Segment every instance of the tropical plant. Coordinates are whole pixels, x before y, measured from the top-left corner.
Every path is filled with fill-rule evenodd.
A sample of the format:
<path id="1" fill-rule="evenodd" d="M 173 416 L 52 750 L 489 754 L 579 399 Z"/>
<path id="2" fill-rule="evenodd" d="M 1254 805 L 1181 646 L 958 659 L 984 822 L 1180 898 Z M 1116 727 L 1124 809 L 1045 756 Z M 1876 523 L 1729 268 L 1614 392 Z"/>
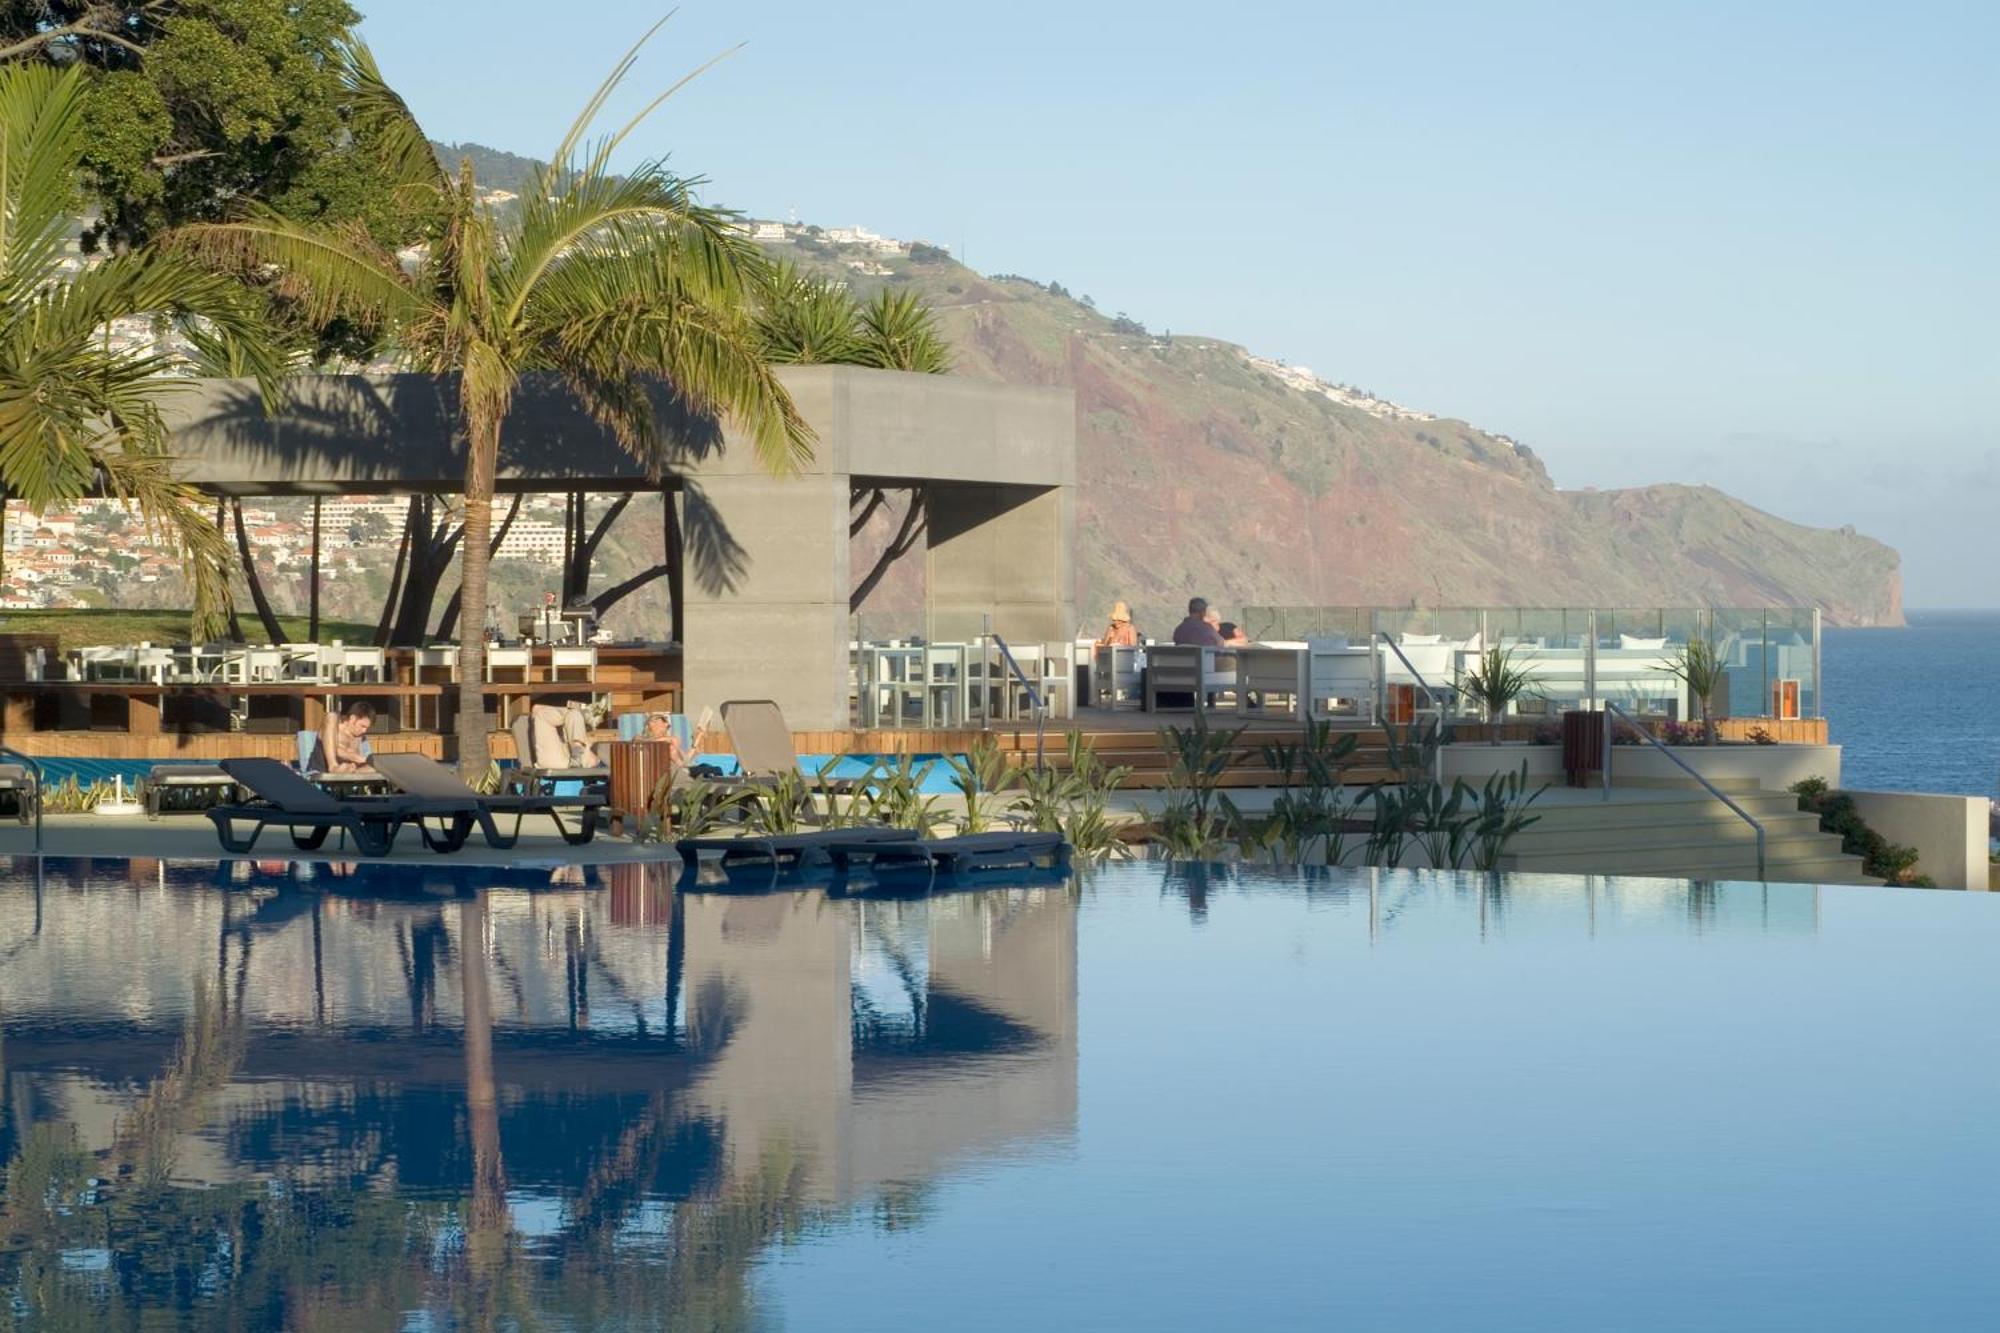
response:
<path id="1" fill-rule="evenodd" d="M 860 330 L 862 311 L 846 288 L 822 276 L 801 271 L 788 260 L 775 265 L 762 286 L 754 325 L 764 359 L 777 364 L 860 364 L 864 346 Z"/>
<path id="2" fill-rule="evenodd" d="M 881 368 L 931 374 L 944 374 L 952 367 L 949 348 L 938 328 L 935 313 L 912 292 L 894 293 L 884 288 L 859 314 L 860 363 Z"/>
<path id="3" fill-rule="evenodd" d="M 0 488 L 37 513 L 98 490 L 133 504 L 153 535 L 178 549 L 193 592 L 195 637 L 207 637 L 219 628 L 228 603 L 228 547 L 197 493 L 173 475 L 163 401 L 192 384 L 182 375 L 190 359 L 165 351 L 122 351 L 109 342 L 113 324 L 185 334 L 196 355 L 227 361 L 274 390 L 281 369 L 250 295 L 239 285 L 176 254 L 144 246 L 68 272 L 63 253 L 86 136 L 82 72 L 16 62 L 0 66 Z"/>
<path id="4" fill-rule="evenodd" d="M 316 323 L 342 315 L 381 328 L 412 370 L 454 378 L 460 422 L 466 436 L 465 523 L 460 549 L 461 603 L 472 628 L 487 603 L 494 487 L 503 426 L 523 375 L 544 371 L 559 377 L 628 450 L 657 470 L 667 465 L 670 443 L 660 428 L 657 391 L 663 387 L 681 409 L 738 420 L 767 470 L 787 474 L 811 454 L 812 434 L 763 356 L 748 310 L 769 266 L 730 213 L 698 202 L 694 179 L 675 176 L 656 159 L 614 176 L 609 157 L 685 79 L 668 89 L 616 132 L 586 146 L 585 138 L 658 23 L 613 68 L 505 219 L 483 204 L 469 162 L 452 175 L 441 169 L 414 118 L 359 42 L 345 48 L 344 66 L 358 125 L 378 139 L 405 196 L 420 199 L 428 221 L 418 259 L 408 265 L 356 226 L 314 227 L 254 205 L 242 220 L 186 227 L 184 241 L 208 259 L 233 266 L 252 261 L 272 266 Z M 456 725 L 459 767 L 475 773 L 486 764 L 489 726 L 479 690 L 464 690 Z M 461 634 L 460 670 L 471 681 L 483 675 L 485 643 L 475 629 Z"/>
<path id="5" fill-rule="evenodd" d="M 965 833 L 975 834 L 987 831 L 992 824 L 989 797 L 1016 784 L 1021 774 L 1021 768 L 1008 759 L 991 733 L 981 733 L 963 756 L 948 756 L 952 784 L 964 798 L 966 809 L 961 823 Z"/>
<path id="6" fill-rule="evenodd" d="M 1031 829 L 1062 833 L 1076 855 L 1090 860 L 1125 851 L 1125 844 L 1108 814 L 1109 795 L 1120 789 L 1132 773 L 1130 767 L 1106 765 L 1080 734 L 1072 731 L 1067 738 L 1065 767 L 1043 766 L 1023 771 L 1019 795 L 1011 807 Z"/>
<path id="7" fill-rule="evenodd" d="M 1316 847 L 1323 852 L 1326 865 L 1341 864 L 1348 819 L 1353 811 L 1345 797 L 1344 774 L 1347 762 L 1358 745 L 1358 737 L 1350 733 L 1335 737 L 1329 723 L 1308 723 L 1300 743 L 1274 743 L 1263 746 L 1264 763 L 1277 774 L 1279 791 L 1274 798 L 1269 818 L 1255 832 L 1256 847 L 1268 850 L 1273 862 L 1303 863 Z M 1246 854 L 1256 850 L 1246 843 Z"/>
<path id="8" fill-rule="evenodd" d="M 1718 645 L 1711 639 L 1695 636 L 1676 652 L 1667 665 L 1668 672 L 1684 683 L 1699 708 L 1705 744 L 1715 745 L 1717 737 L 1713 713 L 1713 698 L 1724 686 L 1726 678 L 1726 665 Z"/>
<path id="9" fill-rule="evenodd" d="M 1540 697 L 1541 691 L 1533 676 L 1516 662 L 1514 649 L 1495 646 L 1482 651 L 1475 667 L 1462 678 L 1459 687 L 1460 693 L 1480 709 L 1489 728 L 1489 743 L 1499 744 L 1499 726 L 1514 703 L 1523 697 Z"/>
<path id="10" fill-rule="evenodd" d="M 1527 810 L 1547 788 L 1545 784 L 1530 791 L 1528 787 L 1528 768 L 1525 760 L 1518 771 L 1491 775 L 1481 789 L 1473 826 L 1473 866 L 1484 873 L 1498 870 L 1500 858 L 1515 834 L 1538 821 L 1539 816 L 1527 814 Z"/>
<path id="11" fill-rule="evenodd" d="M 746 824 L 760 834 L 779 836 L 801 832 L 811 808 L 812 793 L 805 778 L 795 770 L 780 772 L 768 781 L 750 790 L 746 795 Z"/>
<path id="12" fill-rule="evenodd" d="M 893 763 L 886 759 L 879 761 L 865 786 L 870 814 L 879 822 L 891 827 L 909 829 L 927 838 L 936 817 L 937 797 L 923 794 L 922 785 L 931 765 L 927 762 L 920 767 L 914 756 L 903 755 Z"/>

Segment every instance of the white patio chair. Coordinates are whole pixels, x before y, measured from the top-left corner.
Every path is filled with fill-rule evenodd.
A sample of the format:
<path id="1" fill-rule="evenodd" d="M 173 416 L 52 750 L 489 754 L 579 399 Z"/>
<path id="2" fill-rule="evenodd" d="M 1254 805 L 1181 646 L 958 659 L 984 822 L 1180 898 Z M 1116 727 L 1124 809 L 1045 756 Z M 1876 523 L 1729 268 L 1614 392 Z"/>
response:
<path id="1" fill-rule="evenodd" d="M 594 683 L 597 664 L 597 648 L 591 645 L 577 646 L 557 646 L 550 647 L 549 681 L 572 680 Z"/>
<path id="2" fill-rule="evenodd" d="M 948 727 L 964 725 L 970 710 L 970 697 L 968 685 L 968 646 L 963 644 L 931 644 L 923 649 L 924 696 L 923 719 L 926 726 Z"/>

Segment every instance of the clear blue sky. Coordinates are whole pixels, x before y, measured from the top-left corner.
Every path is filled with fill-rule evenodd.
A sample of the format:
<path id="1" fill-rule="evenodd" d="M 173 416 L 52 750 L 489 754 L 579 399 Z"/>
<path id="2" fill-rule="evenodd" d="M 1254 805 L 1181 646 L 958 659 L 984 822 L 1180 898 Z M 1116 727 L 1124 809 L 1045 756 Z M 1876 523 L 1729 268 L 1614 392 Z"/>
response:
<path id="1" fill-rule="evenodd" d="M 708 198 L 749 212 L 931 238 L 962 249 L 973 267 L 1055 280 L 1158 328 L 1220 336 L 1407 403 L 1516 436 L 1539 450 L 1561 486 L 1710 482 L 1789 519 L 1860 528 L 1901 548 L 1911 606 L 2000 605 L 2000 267 L 1992 248 L 2000 204 L 2000 5 L 1966 4 L 1139 4 L 1102 0 L 984 6 L 690 1 L 648 50 L 624 105 L 738 41 L 746 48 L 676 97 L 641 135 L 637 150 L 709 179 Z M 381 63 L 433 136 L 545 155 L 614 58 L 665 7 L 613 0 L 563 10 L 531 0 L 356 0 Z"/>

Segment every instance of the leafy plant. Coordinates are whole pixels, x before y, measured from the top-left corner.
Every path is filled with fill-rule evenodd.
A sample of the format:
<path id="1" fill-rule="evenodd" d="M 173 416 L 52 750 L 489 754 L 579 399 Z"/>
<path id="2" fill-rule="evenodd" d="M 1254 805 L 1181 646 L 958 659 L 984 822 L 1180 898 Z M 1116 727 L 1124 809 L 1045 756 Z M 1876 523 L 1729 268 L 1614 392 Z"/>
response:
<path id="1" fill-rule="evenodd" d="M 98 781 L 85 786 L 74 774 L 44 788 L 41 793 L 41 805 L 44 815 L 80 814 L 93 812 L 100 802 L 113 791 L 113 783 Z"/>
<path id="2" fill-rule="evenodd" d="M 786 835 L 801 831 L 806 825 L 811 806 L 811 790 L 803 776 L 795 771 L 782 771 L 768 781 L 746 790 L 746 824 L 757 832 L 769 835 Z"/>
<path id="3" fill-rule="evenodd" d="M 1865 822 L 1851 796 L 1830 791 L 1824 779 L 1810 778 L 1793 784 L 1790 790 L 1797 796 L 1800 811 L 1818 814 L 1822 831 L 1837 833 L 1842 837 L 1842 852 L 1862 857 L 1864 872 L 1889 884 L 1916 887 L 1934 887 L 1933 881 L 1916 873 L 1919 852 L 1909 846 L 1891 843 Z"/>
<path id="4" fill-rule="evenodd" d="M 1109 795 L 1120 789 L 1131 773 L 1130 767 L 1106 765 L 1078 732 L 1067 736 L 1065 768 L 1028 769 L 1020 775 L 1020 793 L 1010 807 L 1030 827 L 1040 831 L 1063 833 L 1075 855 L 1091 860 L 1124 851 L 1125 846 L 1108 814 Z"/>
<path id="5" fill-rule="evenodd" d="M 1473 825 L 1473 866 L 1483 872 L 1495 872 L 1508 844 L 1517 833 L 1539 820 L 1540 816 L 1527 814 L 1527 810 L 1546 789 L 1546 785 L 1528 790 L 1528 767 L 1525 761 L 1517 772 L 1491 775 L 1482 786 Z"/>
<path id="6" fill-rule="evenodd" d="M 1153 840 L 1173 859 L 1214 860 L 1240 822 L 1240 811 L 1219 791 L 1222 777 L 1232 765 L 1242 730 L 1220 731 L 1212 728 L 1205 714 L 1198 713 L 1190 727 L 1167 727 L 1159 733 L 1161 745 L 1171 761 Z"/>
<path id="7" fill-rule="evenodd" d="M 1718 645 L 1711 639 L 1693 637 L 1667 663 L 1668 672 L 1684 683 L 1699 708 L 1705 744 L 1716 744 L 1716 731 L 1713 714 L 1713 698 L 1723 687 L 1726 677 L 1726 664 Z"/>
<path id="8" fill-rule="evenodd" d="M 1335 737 L 1329 723 L 1308 724 L 1300 743 L 1273 743 L 1263 746 L 1265 765 L 1276 773 L 1280 790 L 1274 798 L 1270 815 L 1245 845 L 1246 854 L 1267 849 L 1273 862 L 1303 863 L 1317 845 L 1329 866 L 1342 863 L 1345 833 L 1352 808 L 1345 797 L 1344 776 L 1347 762 L 1358 745 L 1358 737 L 1350 733 Z"/>
<path id="9" fill-rule="evenodd" d="M 936 817 L 937 797 L 925 795 L 921 789 L 923 779 L 930 769 L 928 763 L 920 769 L 914 756 L 903 755 L 893 764 L 886 759 L 879 762 L 865 785 L 868 812 L 878 821 L 892 827 L 909 829 L 927 838 Z"/>
<path id="10" fill-rule="evenodd" d="M 946 758 L 952 773 L 951 782 L 965 800 L 966 812 L 961 823 L 965 832 L 971 834 L 988 831 L 992 822 L 988 804 L 991 796 L 1015 785 L 1021 774 L 1021 768 L 1007 759 L 997 740 L 989 733 L 982 733 L 963 756 L 953 755 Z"/>
<path id="11" fill-rule="evenodd" d="M 1541 697 L 1541 691 L 1532 674 L 1516 663 L 1514 648 L 1494 646 L 1481 653 L 1477 666 L 1462 679 L 1459 688 L 1462 695 L 1480 708 L 1489 728 L 1489 743 L 1499 744 L 1498 728 L 1512 705 L 1523 697 Z"/>

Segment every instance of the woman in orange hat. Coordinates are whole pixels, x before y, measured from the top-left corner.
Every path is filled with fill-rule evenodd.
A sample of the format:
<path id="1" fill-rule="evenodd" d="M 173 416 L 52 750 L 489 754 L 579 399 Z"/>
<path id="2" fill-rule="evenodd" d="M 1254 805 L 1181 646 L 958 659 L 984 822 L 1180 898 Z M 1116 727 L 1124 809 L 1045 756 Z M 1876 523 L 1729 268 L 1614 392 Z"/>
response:
<path id="1" fill-rule="evenodd" d="M 1115 601 L 1111 611 L 1109 624 L 1105 632 L 1097 641 L 1097 646 L 1137 647 L 1140 643 L 1140 637 L 1133 623 L 1128 605 L 1123 601 Z"/>

